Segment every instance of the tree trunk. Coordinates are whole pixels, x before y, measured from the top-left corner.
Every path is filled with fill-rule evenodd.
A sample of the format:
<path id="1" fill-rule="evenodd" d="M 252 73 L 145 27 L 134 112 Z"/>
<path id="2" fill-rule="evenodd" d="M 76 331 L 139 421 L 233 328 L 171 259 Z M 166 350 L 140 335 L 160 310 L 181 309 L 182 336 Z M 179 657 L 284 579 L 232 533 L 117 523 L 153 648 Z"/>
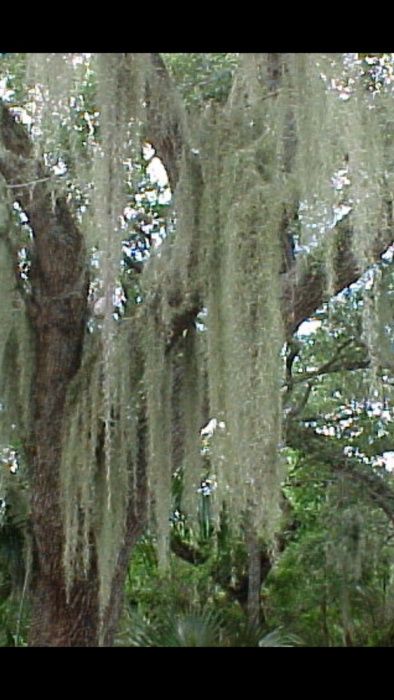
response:
<path id="1" fill-rule="evenodd" d="M 60 469 L 62 450 L 62 434 L 66 396 L 70 383 L 80 366 L 85 328 L 88 281 L 85 272 L 85 253 L 80 235 L 63 201 L 58 200 L 54 211 L 48 211 L 47 197 L 43 197 L 46 206 L 30 211 L 30 223 L 36 235 L 31 273 L 32 295 L 28 308 L 35 339 L 35 367 L 32 386 L 32 434 L 28 450 L 31 474 L 31 512 L 33 543 L 32 618 L 29 643 L 34 646 L 90 646 L 96 644 L 98 639 L 98 590 L 94 559 L 89 577 L 85 580 L 76 582 L 67 602 L 63 564 L 64 537 L 61 496 Z"/>
<path id="2" fill-rule="evenodd" d="M 46 221 L 32 214 L 30 218 L 33 229 L 41 232 L 36 242 L 31 274 L 33 294 L 28 308 L 35 336 L 35 371 L 33 379 L 32 414 L 33 420 L 31 442 L 28 450 L 31 463 L 31 511 L 33 542 L 32 619 L 29 643 L 34 646 L 96 646 L 100 641 L 111 646 L 121 610 L 123 595 L 123 588 L 130 552 L 143 527 L 146 495 L 144 406 L 141 408 L 139 437 L 138 492 L 138 504 L 131 504 L 127 520 L 127 534 L 119 552 L 109 604 L 100 630 L 97 563 L 93 534 L 91 565 L 86 577 L 77 579 L 73 585 L 67 601 L 63 557 L 65 541 L 62 512 L 60 468 L 62 457 L 62 437 L 67 391 L 80 366 L 85 332 L 88 285 L 84 247 L 79 233 L 63 202 L 58 200 L 53 217 Z"/>
<path id="3" fill-rule="evenodd" d="M 17 188 L 18 201 L 26 214 L 33 233 L 30 276 L 31 292 L 25 298 L 27 313 L 33 331 L 35 363 L 32 382 L 30 407 L 31 429 L 25 444 L 29 473 L 31 500 L 30 514 L 32 557 L 33 562 L 30 585 L 32 612 L 29 644 L 33 646 L 96 646 L 100 640 L 97 559 L 92 535 L 91 565 L 86 577 L 76 580 L 67 596 L 63 559 L 65 540 L 63 521 L 60 468 L 62 459 L 62 440 L 66 399 L 70 384 L 80 367 L 86 330 L 89 279 L 84 239 L 63 196 L 54 201 L 47 170 L 41 161 L 34 160 L 31 142 L 25 129 L 0 101 L 0 137 L 4 146 L 0 161 L 0 171 L 7 181 Z M 146 494 L 145 415 L 142 406 L 139 429 L 137 503 L 131 503 L 127 519 L 127 533 L 118 553 L 109 603 L 102 618 L 101 641 L 107 645 L 112 644 L 122 606 L 124 582 L 131 549 L 143 529 L 145 516 Z M 18 262 L 15 258 L 15 268 L 18 282 Z M 27 188 L 24 183 L 31 181 L 35 184 Z"/>
<path id="4" fill-rule="evenodd" d="M 94 646 L 98 639 L 98 604 L 97 575 L 94 564 L 88 578 L 76 583 L 67 605 L 63 564 L 64 536 L 61 497 L 60 470 L 63 419 L 66 394 L 71 379 L 78 367 L 80 351 L 77 345 L 75 336 L 68 336 L 52 323 L 42 326 L 42 317 L 37 317 L 36 323 L 41 327 L 36 334 L 36 371 L 33 389 L 34 393 L 31 491 L 32 495 L 31 510 L 33 533 L 33 556 L 34 568 L 32 621 L 30 644 L 42 646 Z"/>

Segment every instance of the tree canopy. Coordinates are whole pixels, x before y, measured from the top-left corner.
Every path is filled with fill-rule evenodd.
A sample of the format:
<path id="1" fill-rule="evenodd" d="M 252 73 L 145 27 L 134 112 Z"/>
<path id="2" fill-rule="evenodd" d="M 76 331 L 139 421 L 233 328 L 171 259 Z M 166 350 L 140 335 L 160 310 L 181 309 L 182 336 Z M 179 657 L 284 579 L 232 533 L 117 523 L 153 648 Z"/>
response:
<path id="1" fill-rule="evenodd" d="M 289 608 L 284 621 L 291 626 L 299 601 L 283 603 L 282 591 L 299 575 L 298 556 L 325 581 L 325 594 L 310 606 L 320 614 L 322 644 L 339 643 L 338 623 L 345 644 L 366 643 L 352 619 L 353 593 L 364 576 L 375 586 L 384 555 L 385 586 L 392 575 L 391 533 L 394 520 L 394 493 L 388 468 L 393 448 L 392 403 L 394 357 L 392 192 L 393 188 L 392 55 L 357 54 L 59 54 L 3 54 L 0 65 L 0 279 L 1 291 L 0 392 L 1 504 L 4 542 L 11 525 L 20 535 L 24 562 L 19 582 L 30 603 L 29 644 L 55 646 L 111 645 L 119 625 L 128 563 L 141 535 L 153 532 L 159 575 L 165 575 L 174 554 L 193 563 L 215 561 L 208 574 L 246 606 L 249 625 L 258 625 L 264 616 L 283 624 L 272 603 Z M 332 618 L 322 610 L 337 585 L 340 603 Z M 375 570 L 365 559 L 368 547 L 377 553 Z M 271 586 L 267 606 L 262 606 L 261 584 Z M 166 173 L 160 183 L 151 178 L 159 163 Z M 214 539 L 216 555 L 206 554 Z"/>

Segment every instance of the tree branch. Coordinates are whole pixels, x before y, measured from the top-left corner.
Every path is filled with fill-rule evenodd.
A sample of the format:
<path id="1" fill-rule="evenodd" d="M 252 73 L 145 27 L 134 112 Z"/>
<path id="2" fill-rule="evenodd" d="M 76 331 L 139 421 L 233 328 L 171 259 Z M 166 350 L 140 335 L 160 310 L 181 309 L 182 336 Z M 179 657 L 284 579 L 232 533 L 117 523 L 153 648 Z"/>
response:
<path id="1" fill-rule="evenodd" d="M 343 350 L 349 346 L 355 339 L 351 337 L 338 346 L 335 352 L 335 355 L 315 370 L 300 373 L 295 376 L 291 375 L 290 380 L 286 382 L 287 385 L 293 387 L 293 386 L 307 381 L 309 383 L 311 379 L 315 379 L 324 374 L 334 373 L 345 370 L 354 370 L 367 368 L 370 364 L 370 359 L 366 357 L 362 359 L 347 359 L 341 356 Z"/>
<path id="2" fill-rule="evenodd" d="M 298 376 L 293 380 L 293 384 L 298 384 L 306 381 L 310 382 L 311 379 L 315 379 L 322 375 L 344 371 L 352 371 L 360 369 L 367 369 L 370 365 L 370 359 L 358 360 L 360 361 L 345 360 L 339 365 L 337 360 L 327 363 L 317 370 L 313 372 L 307 372 Z"/>
<path id="3" fill-rule="evenodd" d="M 316 250 L 308 254 L 300 257 L 293 269 L 283 275 L 283 305 L 285 321 L 289 335 L 295 332 L 299 325 L 308 318 L 327 300 L 325 267 L 323 257 L 319 259 Z M 346 217 L 331 231 L 326 235 L 335 235 L 337 252 L 334 263 L 335 275 L 335 294 L 357 281 L 365 270 L 361 270 L 352 250 L 353 230 L 351 223 L 351 217 Z M 394 231 L 389 215 L 386 227 L 378 232 L 371 248 L 372 257 L 375 262 L 379 261 L 381 255 L 394 243 Z"/>

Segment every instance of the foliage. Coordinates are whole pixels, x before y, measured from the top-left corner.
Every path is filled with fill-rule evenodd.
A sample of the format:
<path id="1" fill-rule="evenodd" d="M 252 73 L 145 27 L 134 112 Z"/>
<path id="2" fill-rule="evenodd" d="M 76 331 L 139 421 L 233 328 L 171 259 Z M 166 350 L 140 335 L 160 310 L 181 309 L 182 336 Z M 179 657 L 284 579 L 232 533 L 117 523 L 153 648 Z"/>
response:
<path id="1" fill-rule="evenodd" d="M 26 598 L 26 590 L 27 578 L 30 572 L 28 568 L 29 558 L 26 554 L 26 500 L 18 489 L 10 489 L 7 494 L 7 504 L 4 508 L 1 516 L 0 529 L 0 646 L 25 646 L 29 622 L 29 607 Z"/>
<path id="2" fill-rule="evenodd" d="M 234 72 L 238 62 L 238 54 L 214 53 L 210 54 L 196 53 L 186 54 L 164 54 L 164 58 L 173 76 L 177 86 L 188 108 L 200 107 L 202 103 L 212 101 L 220 103 L 224 103 L 230 91 Z"/>
<path id="3" fill-rule="evenodd" d="M 193 566 L 173 556 L 169 572 L 164 576 L 159 573 L 153 542 L 146 538 L 136 546 L 129 570 L 126 599 L 126 606 L 117 642 L 120 646 L 222 646 L 226 647 L 289 646 L 299 645 L 302 641 L 279 628 L 268 632 L 265 626 L 251 626 L 244 611 L 238 603 L 230 598 L 223 587 L 212 579 L 211 571 L 215 557 L 213 552 L 204 564 Z"/>
<path id="4" fill-rule="evenodd" d="M 65 532 L 63 559 L 68 606 L 75 580 L 87 582 L 97 562 L 101 629 L 111 594 L 118 558 L 130 530 L 131 516 L 140 521 L 141 468 L 148 483 L 149 532 L 135 548 L 129 570 L 126 608 L 118 643 L 149 646 L 284 646 L 303 642 L 312 646 L 392 644 L 394 490 L 385 460 L 393 445 L 393 254 L 377 259 L 376 230 L 386 237 L 392 223 L 392 57 L 388 55 L 286 56 L 279 71 L 276 55 L 166 54 L 151 64 L 147 54 L 51 55 L 56 76 L 46 55 L 27 58 L 21 54 L 2 56 L 4 99 L 18 120 L 27 124 L 34 167 L 19 185 L 2 164 L 2 203 L 8 213 L 1 222 L 2 316 L 0 407 L 2 456 L 15 451 L 22 461 L 36 463 L 45 443 L 38 430 L 35 387 L 40 359 L 32 352 L 51 327 L 43 311 L 48 300 L 81 299 L 81 335 L 75 346 L 78 358 L 59 404 L 59 459 L 51 472 Z M 24 643 L 24 618 L 15 625 L 13 605 L 27 582 L 27 523 L 34 518 L 17 499 L 27 484 L 1 476 L 1 503 L 7 507 L 0 530 L 3 642 Z M 316 298 L 326 300 L 313 317 L 315 329 L 294 331 L 298 300 L 293 298 L 284 320 L 281 294 L 289 279 L 295 289 L 306 269 Z M 44 264 L 36 208 L 45 201 L 52 227 L 48 242 L 59 239 L 58 256 Z M 167 166 L 176 204 L 168 204 L 169 187 L 150 180 L 150 163 L 158 154 L 164 160 L 180 141 L 183 146 Z M 155 82 L 153 64 L 166 77 L 166 65 L 186 108 L 179 118 L 177 95 L 165 80 Z M 75 288 L 69 285 L 67 262 L 79 243 L 81 253 Z M 69 324 L 73 302 L 57 323 L 67 341 L 74 336 Z M 43 294 L 51 265 L 59 271 L 53 288 L 65 294 Z M 348 279 L 359 281 L 338 293 L 346 264 L 354 267 Z M 73 211 L 77 229 L 62 230 L 66 211 Z M 153 125 L 152 147 L 144 141 L 144 124 Z M 204 439 L 202 425 L 216 426 Z"/>

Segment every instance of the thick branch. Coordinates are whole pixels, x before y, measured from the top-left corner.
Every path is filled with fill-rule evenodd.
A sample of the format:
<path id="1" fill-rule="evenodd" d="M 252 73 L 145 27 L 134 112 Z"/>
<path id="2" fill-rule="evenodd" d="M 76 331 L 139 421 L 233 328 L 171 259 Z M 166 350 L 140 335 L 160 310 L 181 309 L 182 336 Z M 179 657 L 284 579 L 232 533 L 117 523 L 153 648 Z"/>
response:
<path id="1" fill-rule="evenodd" d="M 292 270 L 283 276 L 283 304 L 285 321 L 290 336 L 302 322 L 308 318 L 327 300 L 326 291 L 326 279 L 323 256 L 319 260 L 315 250 L 300 259 Z M 337 235 L 337 253 L 335 261 L 335 294 L 358 280 L 364 270 L 361 270 L 352 250 L 353 228 L 351 224 L 351 218 L 348 217 L 337 224 L 336 232 L 331 231 L 328 235 Z M 381 256 L 394 241 L 394 231 L 392 225 L 388 225 L 385 229 L 378 232 L 371 251 L 374 261 L 378 262 Z"/>
<path id="2" fill-rule="evenodd" d="M 295 377 L 287 372 L 286 380 L 286 384 L 291 390 L 297 384 L 310 381 L 318 378 L 322 375 L 344 371 L 351 371 L 368 368 L 370 364 L 370 360 L 367 356 L 361 357 L 355 359 L 351 358 L 347 358 L 343 356 L 343 351 L 356 340 L 351 337 L 336 348 L 335 355 L 315 370 L 311 371 L 300 372 Z"/>

